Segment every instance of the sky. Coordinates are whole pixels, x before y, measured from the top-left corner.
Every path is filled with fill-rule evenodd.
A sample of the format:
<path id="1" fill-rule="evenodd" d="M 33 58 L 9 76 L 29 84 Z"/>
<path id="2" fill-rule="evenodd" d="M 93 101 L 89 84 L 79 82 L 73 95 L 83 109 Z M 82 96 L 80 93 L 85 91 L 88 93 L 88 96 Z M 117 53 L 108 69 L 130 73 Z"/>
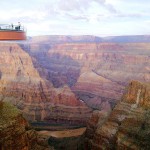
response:
<path id="1" fill-rule="evenodd" d="M 18 24 L 18 22 L 21 22 L 21 25 L 25 26 L 27 30 L 27 36 L 50 35 L 94 35 L 99 36 L 122 35 L 141 35 L 146 34 L 144 35 L 150 34 L 150 0 L 2 0 L 0 6 L 0 24 Z"/>

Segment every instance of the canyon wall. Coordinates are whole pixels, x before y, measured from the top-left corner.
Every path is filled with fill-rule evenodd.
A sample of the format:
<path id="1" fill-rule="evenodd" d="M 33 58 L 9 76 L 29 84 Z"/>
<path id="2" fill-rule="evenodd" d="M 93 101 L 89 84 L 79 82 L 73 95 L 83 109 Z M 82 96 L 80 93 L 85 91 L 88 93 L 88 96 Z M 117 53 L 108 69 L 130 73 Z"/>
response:
<path id="1" fill-rule="evenodd" d="M 23 113 L 26 118 L 30 121 L 37 121 L 56 122 L 73 123 L 85 125 L 86 120 L 88 119 L 92 111 L 91 109 L 86 106 L 84 102 L 76 98 L 74 93 L 70 89 L 66 84 L 64 86 L 57 89 L 53 87 L 52 82 L 42 77 L 37 69 L 34 65 L 34 59 L 17 44 L 15 43 L 5 42 L 7 43 L 0 43 L 0 99 L 4 101 L 8 101 L 12 103 L 18 107 Z"/>
<path id="2" fill-rule="evenodd" d="M 40 42 L 34 38 L 30 41 L 21 45 L 21 47 L 31 55 L 34 60 L 33 62 L 35 67 L 38 71 L 41 77 L 51 82 L 55 88 L 59 88 L 67 85 L 75 95 L 79 99 L 85 102 L 91 108 L 100 110 L 105 109 L 106 106 L 108 110 L 113 108 L 120 98 L 124 91 L 126 85 L 132 80 L 137 80 L 146 82 L 150 82 L 150 73 L 149 75 L 150 67 L 150 58 L 149 54 L 150 48 L 150 43 L 139 43 L 139 37 L 138 39 L 138 43 L 125 43 L 110 43 L 112 42 L 105 43 L 99 40 L 100 41 L 95 40 L 94 42 L 87 42 L 85 38 L 81 42 L 79 37 L 78 42 L 72 38 L 72 40 L 67 40 L 66 38 L 57 36 L 59 40 L 55 44 L 53 40 L 52 42 L 52 37 L 44 39 L 41 38 Z M 135 40 L 136 40 L 136 37 L 131 37 Z M 149 39 L 149 36 L 144 38 Z"/>
<path id="3" fill-rule="evenodd" d="M 142 149 L 146 150 L 150 149 L 149 139 L 150 127 L 150 123 L 149 119 L 150 115 L 150 83 L 143 83 L 135 81 L 132 81 L 128 87 L 125 94 L 123 95 L 122 99 L 110 114 L 105 112 L 100 111 L 94 113 L 88 124 L 86 133 L 85 134 L 85 143 L 87 149 L 92 150 L 100 150 L 104 149 L 113 150 L 118 150 L 127 149 L 138 150 Z"/>

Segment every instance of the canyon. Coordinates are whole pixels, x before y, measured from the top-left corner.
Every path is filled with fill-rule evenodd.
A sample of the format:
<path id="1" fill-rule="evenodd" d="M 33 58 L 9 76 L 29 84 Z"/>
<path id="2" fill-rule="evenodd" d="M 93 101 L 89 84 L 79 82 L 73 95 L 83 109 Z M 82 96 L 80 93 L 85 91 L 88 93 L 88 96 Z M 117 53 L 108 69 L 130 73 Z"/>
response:
<path id="1" fill-rule="evenodd" d="M 57 89 L 53 87 L 52 83 L 44 78 L 42 78 L 37 70 L 34 66 L 32 59 L 29 54 L 22 50 L 18 44 L 14 43 L 0 43 L 0 66 L 1 77 L 0 84 L 1 100 L 10 102 L 17 106 L 23 113 L 27 120 L 32 121 L 43 121 L 48 122 L 50 121 L 54 123 L 59 122 L 66 124 L 66 122 L 72 124 L 78 124 L 85 125 L 85 123 L 92 111 L 92 109 L 88 108 L 84 102 L 76 98 L 74 93 L 70 89 L 66 84 L 64 87 L 57 88 Z"/>
<path id="2" fill-rule="evenodd" d="M 29 53 L 33 59 L 33 63 L 35 67 L 39 73 L 41 77 L 51 82 L 55 88 L 59 89 L 60 88 L 67 85 L 70 90 L 75 94 L 76 98 L 81 100 L 85 102 L 87 106 L 91 108 L 100 110 L 105 109 L 112 109 L 116 104 L 121 97 L 123 93 L 125 88 L 131 80 L 137 80 L 146 82 L 150 82 L 150 76 L 149 72 L 150 70 L 149 43 L 147 43 L 149 36 L 113 37 L 107 38 L 106 42 L 105 39 L 93 36 L 46 36 L 40 37 L 34 37 L 24 44 L 20 44 L 23 50 Z M 124 42 L 113 43 L 117 38 Z M 132 39 L 129 43 L 126 39 Z M 143 43 L 144 39 L 146 43 Z M 136 39 L 138 42 L 135 43 Z M 140 40 L 143 42 L 139 42 Z"/>
<path id="3" fill-rule="evenodd" d="M 117 147 L 117 149 L 126 148 L 130 149 L 129 145 L 131 144 L 132 149 L 138 148 L 138 145 L 133 144 L 133 135 L 138 133 L 133 129 L 132 137 L 121 141 L 122 138 L 128 135 L 135 122 L 137 122 L 137 129 L 145 122 L 141 118 L 147 111 L 145 108 L 149 109 L 149 85 L 145 84 L 150 82 L 150 40 L 149 36 L 136 36 L 110 37 L 104 38 L 93 36 L 38 36 L 36 37 L 29 37 L 27 41 L 13 41 L 0 42 L 0 100 L 6 102 L 10 102 L 20 110 L 24 118 L 37 130 L 61 130 L 78 128 L 87 126 L 86 132 L 81 136 L 75 138 L 71 137 L 70 141 L 80 141 L 85 139 L 85 146 L 89 149 L 112 149 Z M 136 119 L 135 115 L 136 113 L 141 114 L 141 117 Z M 149 132 L 147 129 L 150 123 L 146 122 L 146 127 L 145 131 Z M 60 141 L 54 137 L 50 137 L 57 142 Z M 131 82 L 133 80 L 137 80 L 141 82 Z M 128 90 L 126 88 L 130 82 L 130 84 Z M 61 140 L 66 140 L 66 137 Z M 119 119 L 119 115 L 122 119 Z"/>

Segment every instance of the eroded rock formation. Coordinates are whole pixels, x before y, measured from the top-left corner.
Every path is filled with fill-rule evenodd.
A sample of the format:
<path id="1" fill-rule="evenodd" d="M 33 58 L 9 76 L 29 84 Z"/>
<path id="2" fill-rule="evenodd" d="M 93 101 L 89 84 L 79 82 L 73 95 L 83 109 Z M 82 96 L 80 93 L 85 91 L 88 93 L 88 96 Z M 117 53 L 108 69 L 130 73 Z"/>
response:
<path id="1" fill-rule="evenodd" d="M 138 150 L 142 149 L 147 150 L 150 148 L 149 140 L 150 132 L 150 120 L 149 122 L 150 114 L 150 84 L 148 83 L 141 83 L 136 81 L 132 81 L 129 86 L 126 92 L 122 98 L 121 102 L 119 102 L 110 115 L 109 115 L 103 112 L 100 112 L 93 116 L 89 122 L 86 133 L 86 138 L 85 140 L 87 149 L 92 150 L 97 150 L 108 149 L 112 150 L 116 149 L 120 150 L 125 149 L 131 149 Z"/>

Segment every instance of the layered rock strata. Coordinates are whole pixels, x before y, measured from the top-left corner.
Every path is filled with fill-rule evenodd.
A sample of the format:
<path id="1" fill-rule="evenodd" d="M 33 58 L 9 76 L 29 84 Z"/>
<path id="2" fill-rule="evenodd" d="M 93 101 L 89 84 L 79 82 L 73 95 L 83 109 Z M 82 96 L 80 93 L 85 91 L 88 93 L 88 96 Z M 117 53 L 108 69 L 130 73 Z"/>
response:
<path id="1" fill-rule="evenodd" d="M 26 52 L 22 50 L 22 49 L 18 44 L 12 43 L 0 43 L 0 98 L 4 101 L 8 101 L 12 103 L 18 107 L 23 113 L 26 118 L 30 121 L 45 121 L 50 123 L 53 122 L 63 122 L 75 123 L 85 125 L 86 120 L 88 119 L 92 111 L 91 109 L 86 106 L 84 102 L 76 98 L 74 93 L 70 89 L 66 84 L 63 87 L 56 89 L 53 87 L 52 83 L 44 78 L 42 78 L 33 63 L 34 59 L 32 59 L 30 55 Z"/>
<path id="2" fill-rule="evenodd" d="M 78 42 L 71 43 L 66 41 L 62 41 L 54 44 L 50 39 L 49 47 L 44 45 L 48 43 L 48 39 L 39 42 L 37 41 L 28 41 L 31 48 L 23 47 L 34 59 L 34 64 L 38 71 L 41 77 L 46 79 L 53 83 L 54 87 L 58 88 L 63 86 L 67 84 L 79 99 L 81 99 L 86 102 L 87 105 L 95 109 L 102 110 L 105 105 L 109 107 L 113 108 L 114 106 L 121 97 L 128 82 L 132 80 L 137 80 L 146 82 L 150 82 L 149 65 L 150 67 L 149 50 L 149 43 L 116 43 L 84 42 L 76 43 Z"/>
<path id="3" fill-rule="evenodd" d="M 117 150 L 128 149 L 132 149 L 136 150 L 143 149 L 148 150 L 150 147 L 149 141 L 150 129 L 150 120 L 149 122 L 150 114 L 150 84 L 140 83 L 141 82 L 132 81 L 129 86 L 126 93 L 122 98 L 122 101 L 118 104 L 117 105 L 111 113 L 111 114 L 104 117 L 104 113 L 99 113 L 96 118 L 92 117 L 90 122 L 89 121 L 88 127 L 86 133 L 86 145 L 87 149 L 92 150 L 97 150 L 108 149 L 112 150 L 117 149 Z M 95 120 L 94 123 L 92 120 Z"/>

